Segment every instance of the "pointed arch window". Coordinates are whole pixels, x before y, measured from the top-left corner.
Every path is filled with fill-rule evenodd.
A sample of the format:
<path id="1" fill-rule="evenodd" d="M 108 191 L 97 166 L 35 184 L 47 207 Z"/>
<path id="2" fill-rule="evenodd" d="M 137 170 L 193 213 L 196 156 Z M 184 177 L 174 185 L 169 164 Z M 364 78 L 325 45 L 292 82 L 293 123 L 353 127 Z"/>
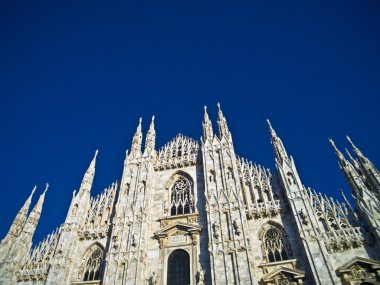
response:
<path id="1" fill-rule="evenodd" d="M 100 274 L 100 269 L 103 258 L 103 250 L 98 247 L 96 247 L 90 254 L 85 262 L 84 275 L 83 281 L 88 281 L 99 280 Z"/>
<path id="2" fill-rule="evenodd" d="M 263 243 L 263 254 L 266 258 L 267 262 L 275 262 L 290 259 L 290 249 L 285 234 L 279 229 L 275 227 L 271 226 L 264 234 Z"/>
<path id="3" fill-rule="evenodd" d="M 179 215 L 188 214 L 193 212 L 193 198 L 191 192 L 191 184 L 189 180 L 184 176 L 180 176 L 175 182 L 171 190 L 171 194 L 170 198 L 171 204 L 171 216 Z"/>

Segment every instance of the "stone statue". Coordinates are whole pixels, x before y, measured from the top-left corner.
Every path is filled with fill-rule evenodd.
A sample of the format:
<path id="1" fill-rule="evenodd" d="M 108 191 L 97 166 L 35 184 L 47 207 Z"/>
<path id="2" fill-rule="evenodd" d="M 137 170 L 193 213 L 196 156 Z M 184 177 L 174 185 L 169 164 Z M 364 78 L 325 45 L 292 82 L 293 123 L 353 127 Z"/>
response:
<path id="1" fill-rule="evenodd" d="M 214 237 L 218 239 L 220 232 L 220 226 L 218 221 L 215 221 L 212 226 L 213 228 L 214 233 Z"/>
<path id="2" fill-rule="evenodd" d="M 203 269 L 200 264 L 199 271 L 197 272 L 198 282 L 197 284 L 201 285 L 204 284 L 204 280 L 205 270 L 203 270 Z"/>
<path id="3" fill-rule="evenodd" d="M 240 225 L 238 219 L 234 219 L 233 222 L 233 227 L 235 231 L 236 235 L 240 235 L 241 231 L 240 229 Z"/>

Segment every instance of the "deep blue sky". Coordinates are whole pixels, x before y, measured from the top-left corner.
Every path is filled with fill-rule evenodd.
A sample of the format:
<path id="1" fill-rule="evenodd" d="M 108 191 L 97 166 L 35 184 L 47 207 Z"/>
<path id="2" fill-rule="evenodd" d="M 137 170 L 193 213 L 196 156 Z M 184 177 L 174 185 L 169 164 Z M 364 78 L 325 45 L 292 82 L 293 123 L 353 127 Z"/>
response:
<path id="1" fill-rule="evenodd" d="M 338 198 L 340 187 L 348 191 L 327 138 L 332 136 L 340 148 L 348 147 L 344 137 L 347 133 L 371 160 L 380 167 L 379 141 L 380 47 L 380 5 L 378 1 L 214 1 L 102 1 L 17 1 L 3 0 L 0 5 L 0 190 L 0 239 L 4 236 L 17 212 L 35 184 L 39 186 L 34 202 L 42 191 L 47 180 L 50 184 L 35 241 L 39 240 L 64 221 L 73 190 L 78 188 L 95 150 L 99 151 L 93 194 L 98 193 L 121 175 L 125 151 L 130 145 L 139 117 L 143 116 L 143 127 L 146 132 L 152 114 L 156 115 L 157 147 L 161 146 L 179 132 L 197 139 L 201 136 L 203 105 L 208 105 L 210 117 L 216 122 L 216 103 L 220 101 L 232 133 L 237 153 L 274 170 L 274 161 L 265 119 L 269 118 L 295 161 L 304 184 Z"/>

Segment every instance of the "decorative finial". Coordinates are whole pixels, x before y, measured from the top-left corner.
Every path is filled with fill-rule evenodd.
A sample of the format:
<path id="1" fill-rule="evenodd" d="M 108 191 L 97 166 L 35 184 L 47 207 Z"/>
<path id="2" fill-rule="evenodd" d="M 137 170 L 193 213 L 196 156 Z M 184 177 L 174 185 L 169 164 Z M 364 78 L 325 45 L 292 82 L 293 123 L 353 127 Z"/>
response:
<path id="1" fill-rule="evenodd" d="M 139 123 L 141 126 L 142 121 L 142 117 L 140 117 L 139 119 Z"/>
<path id="2" fill-rule="evenodd" d="M 33 195 L 37 188 L 37 186 L 36 184 L 32 190 L 31 195 Z"/>
<path id="3" fill-rule="evenodd" d="M 221 109 L 221 106 L 219 102 L 218 101 L 217 106 L 220 112 Z"/>
<path id="4" fill-rule="evenodd" d="M 45 194 L 49 187 L 49 183 L 46 183 L 45 185 L 45 189 L 43 193 Z"/>
<path id="5" fill-rule="evenodd" d="M 96 149 L 95 153 L 94 158 L 96 158 L 98 154 L 98 149 Z"/>
<path id="6" fill-rule="evenodd" d="M 204 117 L 205 119 L 209 119 L 208 116 L 207 110 L 207 106 L 204 106 Z"/>
<path id="7" fill-rule="evenodd" d="M 155 116 L 153 114 L 152 119 L 152 123 L 155 119 Z"/>

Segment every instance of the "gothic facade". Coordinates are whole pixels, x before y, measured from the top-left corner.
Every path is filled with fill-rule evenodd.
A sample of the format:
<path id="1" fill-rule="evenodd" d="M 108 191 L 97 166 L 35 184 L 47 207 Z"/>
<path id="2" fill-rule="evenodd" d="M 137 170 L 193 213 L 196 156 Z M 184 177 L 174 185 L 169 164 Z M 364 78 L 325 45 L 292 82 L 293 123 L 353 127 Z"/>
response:
<path id="1" fill-rule="evenodd" d="M 119 183 L 115 182 L 96 197 L 91 196 L 97 152 L 84 176 L 78 192 L 74 191 L 65 222 L 38 244 L 32 246 L 32 239 L 40 216 L 47 187 L 29 214 L 29 209 L 34 189 L 14 220 L 7 234 L 0 244 L 0 284 L 38 285 L 43 284 L 104 284 L 108 285 L 129 284 L 169 285 L 198 284 L 249 284 L 272 285 L 317 284 L 346 284 L 359 285 L 380 284 L 380 177 L 377 169 L 350 140 L 356 157 L 345 158 L 332 141 L 340 166 L 350 187 L 355 205 L 351 206 L 344 194 L 340 202 L 304 186 L 298 173 L 293 158 L 289 156 L 282 142 L 268 121 L 276 168 L 275 172 L 237 156 L 227 122 L 218 104 L 217 136 L 205 108 L 202 139 L 198 141 L 179 135 L 156 151 L 155 143 L 156 134 L 153 117 L 142 149 L 143 135 L 140 121 L 125 159 L 123 173 Z"/>

